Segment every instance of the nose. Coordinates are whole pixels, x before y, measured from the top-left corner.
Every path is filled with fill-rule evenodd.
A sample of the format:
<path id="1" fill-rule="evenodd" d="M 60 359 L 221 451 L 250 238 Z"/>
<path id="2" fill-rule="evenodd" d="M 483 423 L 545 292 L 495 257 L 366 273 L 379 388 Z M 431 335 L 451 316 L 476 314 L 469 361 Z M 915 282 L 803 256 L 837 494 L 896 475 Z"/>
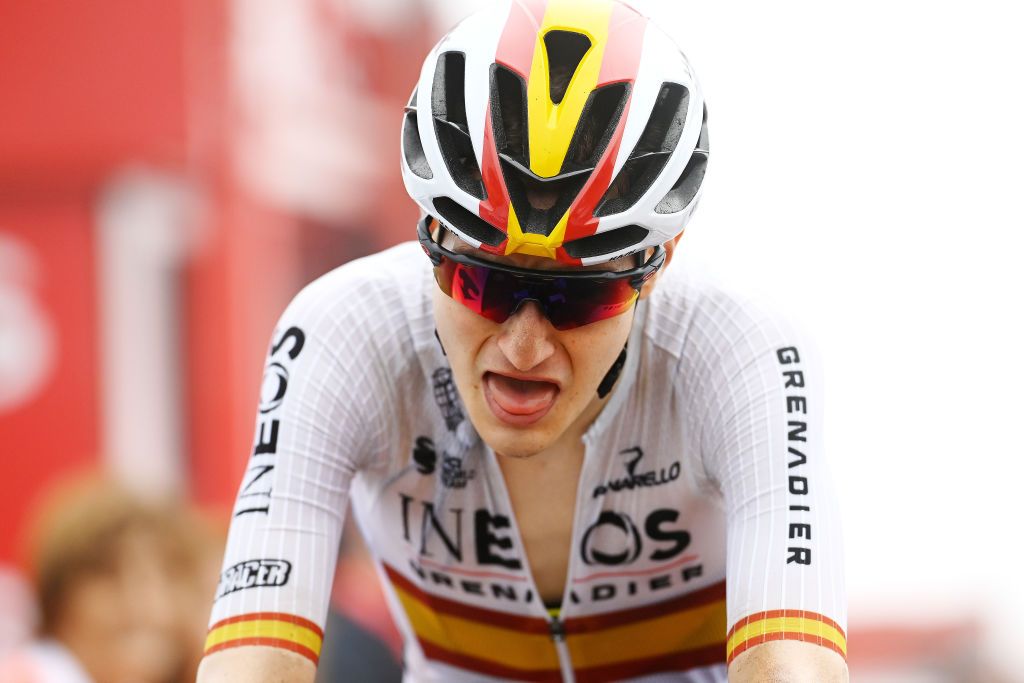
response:
<path id="1" fill-rule="evenodd" d="M 544 315 L 539 305 L 533 301 L 526 301 L 520 306 L 519 310 L 503 323 L 497 342 L 499 348 L 512 365 L 520 372 L 527 372 L 541 364 L 553 355 L 556 347 L 553 338 L 554 328 Z"/>

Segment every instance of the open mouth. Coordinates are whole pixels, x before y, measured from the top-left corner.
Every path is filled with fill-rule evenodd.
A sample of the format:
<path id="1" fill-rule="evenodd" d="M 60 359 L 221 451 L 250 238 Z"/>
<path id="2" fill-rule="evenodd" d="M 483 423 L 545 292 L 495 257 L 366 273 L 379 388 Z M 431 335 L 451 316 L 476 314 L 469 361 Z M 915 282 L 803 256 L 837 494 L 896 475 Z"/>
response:
<path id="1" fill-rule="evenodd" d="M 524 427 L 535 423 L 544 417 L 555 403 L 559 392 L 558 385 L 549 381 L 520 379 L 488 371 L 483 378 L 484 395 L 490 409 L 499 420 L 511 426 Z"/>

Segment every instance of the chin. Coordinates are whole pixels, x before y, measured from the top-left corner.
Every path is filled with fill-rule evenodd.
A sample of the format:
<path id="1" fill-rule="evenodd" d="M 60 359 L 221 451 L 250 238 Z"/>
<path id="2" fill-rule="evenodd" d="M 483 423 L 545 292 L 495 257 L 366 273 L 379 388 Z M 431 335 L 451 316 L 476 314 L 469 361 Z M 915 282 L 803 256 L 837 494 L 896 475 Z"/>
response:
<path id="1" fill-rule="evenodd" d="M 532 457 L 546 450 L 554 443 L 564 430 L 558 430 L 554 424 L 540 424 L 529 427 L 519 428 L 502 425 L 491 415 L 486 414 L 480 419 L 471 419 L 480 437 L 495 453 L 505 457 L 523 459 Z"/>
<path id="2" fill-rule="evenodd" d="M 535 439 L 526 436 L 522 438 L 502 438 L 490 439 L 481 434 L 483 439 L 497 455 L 515 459 L 525 459 L 533 457 L 542 452 L 551 444 L 551 440 Z"/>

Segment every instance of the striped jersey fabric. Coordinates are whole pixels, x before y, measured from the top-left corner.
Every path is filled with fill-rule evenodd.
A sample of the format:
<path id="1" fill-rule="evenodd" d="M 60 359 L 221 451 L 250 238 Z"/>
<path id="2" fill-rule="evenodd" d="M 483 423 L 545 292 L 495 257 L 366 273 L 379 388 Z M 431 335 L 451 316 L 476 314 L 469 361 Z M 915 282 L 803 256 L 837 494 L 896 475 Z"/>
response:
<path id="1" fill-rule="evenodd" d="M 271 338 L 251 458 L 240 487 L 207 640 L 207 653 L 252 644 L 283 648 L 318 661 L 343 521 L 349 504 L 378 568 L 395 622 L 404 636 L 405 681 L 725 681 L 728 662 L 756 644 L 783 638 L 813 643 L 846 656 L 846 610 L 840 525 L 823 449 L 821 371 L 813 348 L 784 318 L 727 291 L 677 258 L 637 309 L 624 368 L 605 407 L 585 434 L 565 592 L 558 611 L 549 611 L 535 589 L 497 458 L 468 420 L 433 328 L 433 273 L 419 246 L 411 242 L 343 266 L 312 283 L 288 306 Z"/>

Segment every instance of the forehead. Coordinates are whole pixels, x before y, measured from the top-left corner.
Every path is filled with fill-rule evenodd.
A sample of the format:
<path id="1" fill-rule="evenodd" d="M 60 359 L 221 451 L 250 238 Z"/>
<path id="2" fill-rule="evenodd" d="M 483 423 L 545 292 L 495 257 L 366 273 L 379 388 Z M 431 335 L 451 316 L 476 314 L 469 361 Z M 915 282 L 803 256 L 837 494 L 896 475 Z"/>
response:
<path id="1" fill-rule="evenodd" d="M 621 257 L 606 263 L 589 266 L 569 266 L 548 258 L 521 254 L 497 255 L 475 248 L 464 241 L 451 231 L 442 228 L 439 244 L 444 247 L 454 252 L 470 255 L 480 259 L 505 265 L 534 270 L 557 270 L 564 271 L 571 270 L 583 272 L 620 272 L 633 269 L 639 265 L 636 255 Z"/>

